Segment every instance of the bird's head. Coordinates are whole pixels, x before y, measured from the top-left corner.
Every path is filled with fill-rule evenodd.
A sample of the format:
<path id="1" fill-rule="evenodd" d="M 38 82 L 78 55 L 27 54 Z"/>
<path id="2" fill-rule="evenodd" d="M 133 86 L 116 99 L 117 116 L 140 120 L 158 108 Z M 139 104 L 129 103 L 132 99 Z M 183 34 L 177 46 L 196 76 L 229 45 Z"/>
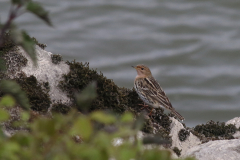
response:
<path id="1" fill-rule="evenodd" d="M 131 66 L 136 69 L 138 76 L 139 77 L 144 78 L 150 76 L 152 76 L 150 69 L 146 66 L 144 65 L 139 65 L 135 66 Z"/>

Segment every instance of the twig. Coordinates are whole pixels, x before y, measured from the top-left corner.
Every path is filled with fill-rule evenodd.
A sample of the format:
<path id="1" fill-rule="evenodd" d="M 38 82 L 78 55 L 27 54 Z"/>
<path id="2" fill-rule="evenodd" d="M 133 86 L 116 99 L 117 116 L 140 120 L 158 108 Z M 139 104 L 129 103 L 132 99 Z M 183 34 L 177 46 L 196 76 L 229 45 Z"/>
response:
<path id="1" fill-rule="evenodd" d="M 4 35 L 7 29 L 9 29 L 12 22 L 18 15 L 17 14 L 18 11 L 21 7 L 20 3 L 16 8 L 15 10 L 13 5 L 11 5 L 11 6 L 8 19 L 6 23 L 4 25 L 0 31 L 0 46 L 1 48 L 4 42 Z"/>

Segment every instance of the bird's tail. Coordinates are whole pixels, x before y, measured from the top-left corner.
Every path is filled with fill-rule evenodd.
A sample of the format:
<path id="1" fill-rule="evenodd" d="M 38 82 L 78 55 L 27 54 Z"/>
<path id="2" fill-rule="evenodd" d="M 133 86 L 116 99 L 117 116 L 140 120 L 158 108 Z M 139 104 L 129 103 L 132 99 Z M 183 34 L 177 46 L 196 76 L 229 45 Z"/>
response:
<path id="1" fill-rule="evenodd" d="M 178 111 L 172 110 L 170 111 L 178 118 L 183 121 L 184 120 L 186 119 L 177 112 Z"/>

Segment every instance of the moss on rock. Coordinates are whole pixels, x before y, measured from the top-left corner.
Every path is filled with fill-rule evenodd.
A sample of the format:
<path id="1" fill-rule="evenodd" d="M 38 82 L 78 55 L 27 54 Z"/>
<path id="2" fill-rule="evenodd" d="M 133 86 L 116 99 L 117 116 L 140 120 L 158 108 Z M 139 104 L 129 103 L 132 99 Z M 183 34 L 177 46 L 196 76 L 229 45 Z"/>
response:
<path id="1" fill-rule="evenodd" d="M 22 71 L 21 73 L 21 68 L 26 66 L 27 64 L 27 58 L 26 58 L 22 55 L 18 53 L 19 49 L 19 48 L 14 42 L 11 37 L 11 33 L 6 33 L 4 36 L 4 42 L 2 47 L 0 47 L 0 59 L 1 59 L 5 60 L 6 72 L 2 70 L 0 72 L 0 80 L 5 79 L 12 79 L 16 81 L 22 87 L 23 91 L 25 91 L 29 99 L 30 103 L 32 109 L 37 111 L 46 112 L 49 107 L 51 103 L 50 98 L 48 93 L 50 89 L 48 82 L 40 84 L 36 79 L 34 76 L 27 77 Z M 32 40 L 36 43 L 35 44 L 44 49 L 46 45 L 39 43 L 33 36 Z M 0 93 L 2 97 L 2 95 L 4 94 Z"/>
<path id="2" fill-rule="evenodd" d="M 16 74 L 16 73 L 20 72 L 21 68 L 26 66 L 28 60 L 22 55 L 17 52 L 20 50 L 19 48 L 14 42 L 11 37 L 11 33 L 6 33 L 4 36 L 4 42 L 2 46 L 1 48 L 0 46 L 0 66 L 2 69 L 4 65 L 8 73 L 3 72 L 6 70 L 0 70 L 0 79 L 6 78 L 10 78 L 12 79 Z M 33 36 L 32 39 L 35 43 L 37 45 L 43 49 L 47 46 L 46 45 L 39 43 Z"/>
<path id="3" fill-rule="evenodd" d="M 45 113 L 48 109 L 50 106 L 51 102 L 50 97 L 48 93 L 49 92 L 49 88 L 48 83 L 46 83 L 42 84 L 37 81 L 36 77 L 32 76 L 28 77 L 24 74 L 22 72 L 19 77 L 14 79 L 22 88 L 22 90 L 26 93 L 30 103 L 31 107 L 31 109 Z"/>
<path id="4" fill-rule="evenodd" d="M 65 104 L 63 104 L 59 102 L 57 103 L 52 104 L 52 112 L 62 113 L 65 114 L 69 112 L 71 108 L 71 107 Z"/>
<path id="5" fill-rule="evenodd" d="M 7 32 L 4 36 L 4 41 L 2 47 L 0 47 L 0 56 L 2 56 L 6 53 L 11 49 L 16 46 L 14 42 L 11 40 L 9 32 L 8 34 Z"/>
<path id="6" fill-rule="evenodd" d="M 1 48 L 0 46 L 0 56 L 2 56 L 10 51 L 12 48 L 17 47 L 15 43 L 14 42 L 11 37 L 11 33 L 5 33 L 4 38 L 4 42 L 2 46 Z M 39 46 L 40 48 L 45 49 L 46 45 L 46 44 L 39 43 L 36 39 L 35 37 L 30 38 L 35 42 L 35 44 Z"/>
<path id="7" fill-rule="evenodd" d="M 118 114 L 122 114 L 124 111 L 129 111 L 135 114 L 136 119 L 140 113 L 143 103 L 134 89 L 130 89 L 119 87 L 111 80 L 106 78 L 102 73 L 99 73 L 95 70 L 89 68 L 89 63 L 81 63 L 73 61 L 71 62 L 67 61 L 69 62 L 65 62 L 70 66 L 70 72 L 62 77 L 64 80 L 59 83 L 59 87 L 68 94 L 69 98 L 74 102 L 74 94 L 77 92 L 81 92 L 90 82 L 95 81 L 97 82 L 97 87 L 96 89 L 98 96 L 93 102 L 90 107 L 88 111 L 99 110 L 109 110 L 113 111 Z M 161 133 L 165 137 L 169 138 L 170 126 L 171 122 L 168 116 L 164 114 L 162 109 L 157 109 L 154 113 L 146 119 L 143 131 L 147 133 Z M 77 109 L 81 112 L 81 107 Z M 72 106 L 76 106 L 75 102 Z M 62 112 L 60 108 L 59 112 Z M 56 107 L 57 111 L 59 109 Z M 151 107 L 148 108 L 151 110 Z"/>
<path id="8" fill-rule="evenodd" d="M 52 63 L 57 64 L 59 64 L 62 60 L 62 56 L 57 54 L 53 54 L 51 55 Z"/>
<path id="9" fill-rule="evenodd" d="M 207 142 L 210 140 L 234 139 L 233 135 L 237 130 L 236 126 L 232 124 L 228 124 L 227 126 L 224 122 L 221 123 L 217 121 L 218 122 L 215 122 L 211 120 L 205 124 L 197 125 L 197 126 L 193 128 L 192 133 L 200 138 L 203 142 Z"/>
<path id="10" fill-rule="evenodd" d="M 44 49 L 48 46 L 45 44 L 39 43 L 34 36 L 33 38 L 32 36 L 32 39 L 35 43 L 37 45 L 42 49 Z"/>
<path id="11" fill-rule="evenodd" d="M 11 68 L 8 66 L 12 65 L 14 66 L 12 70 L 10 71 L 8 71 L 12 74 L 11 72 L 16 70 L 22 63 L 25 65 L 27 60 L 22 58 L 24 56 L 21 56 L 18 54 L 15 53 L 19 50 L 18 47 L 16 47 L 15 43 L 11 40 L 9 32 L 4 35 L 4 40 L 3 44 L 0 48 L 0 61 L 1 59 L 0 66 L 1 70 L 0 71 L 0 79 L 4 79 L 9 76 L 8 75 L 5 71 L 9 68 Z M 19 62 L 19 63 L 17 62 L 18 60 Z M 9 52 L 12 51 L 14 52 Z"/>
<path id="12" fill-rule="evenodd" d="M 99 109 L 109 109 L 114 111 L 118 113 L 123 113 L 126 109 L 127 101 L 123 102 L 123 100 L 125 96 L 122 92 L 128 92 L 127 89 L 125 91 L 121 90 L 119 90 L 119 87 L 111 80 L 104 77 L 102 73 L 98 74 L 96 70 L 93 70 L 89 69 L 89 64 L 87 63 L 83 64 L 78 62 L 73 61 L 71 62 L 67 62 L 67 63 L 70 67 L 70 72 L 66 75 L 63 76 L 64 80 L 59 83 L 60 88 L 68 93 L 68 96 L 72 99 L 74 99 L 74 93 L 79 92 L 91 82 L 94 81 L 98 82 L 97 83 L 97 92 L 98 96 L 96 100 L 94 100 L 94 101 L 89 109 L 89 111 Z"/>
<path id="13" fill-rule="evenodd" d="M 177 155 L 178 156 L 182 155 L 181 154 L 181 151 L 183 151 L 178 149 L 180 148 L 174 147 L 173 150 Z"/>
<path id="14" fill-rule="evenodd" d="M 98 97 L 94 100 L 89 109 L 90 112 L 94 110 L 109 110 L 119 114 L 129 111 L 135 115 L 136 119 L 142 110 L 140 105 L 144 103 L 143 102 L 135 91 L 134 89 L 129 89 L 122 87 L 118 87 L 111 79 L 107 79 L 101 72 L 99 73 L 95 70 L 89 68 L 89 63 L 81 63 L 73 61 L 72 62 L 66 61 L 70 68 L 70 72 L 63 76 L 63 81 L 59 82 L 59 87 L 65 92 L 67 93 L 72 103 L 69 105 L 63 104 L 60 102 L 53 102 L 52 110 L 56 112 L 60 112 L 66 114 L 72 106 L 76 106 L 74 99 L 75 93 L 80 92 L 87 86 L 90 82 L 95 81 L 97 82 L 97 88 L 96 88 Z M 42 112 L 46 112 L 51 105 L 51 101 L 48 93 L 49 93 L 50 88 L 48 83 L 39 83 L 34 76 L 27 77 L 19 70 L 27 64 L 27 59 L 21 55 L 17 53 L 18 49 L 11 39 L 9 34 L 6 34 L 7 37 L 5 42 L 4 47 L 0 48 L 0 58 L 2 56 L 9 65 L 13 64 L 17 66 L 12 71 L 8 70 L 10 74 L 14 75 L 19 74 L 15 77 L 6 77 L 3 72 L 1 77 L 5 77 L 7 79 L 12 79 L 16 80 L 18 84 L 20 84 L 22 88 L 26 93 L 28 97 L 33 110 Z M 143 130 L 148 133 L 157 133 L 162 135 L 162 137 L 169 139 L 170 126 L 171 122 L 168 116 L 164 114 L 162 109 L 155 109 L 151 116 L 147 116 Z M 59 55 L 53 55 L 51 56 L 53 64 L 57 64 L 62 61 L 62 57 Z M 39 43 L 34 37 L 33 39 L 37 45 L 44 49 L 47 46 Z M 15 57 L 14 61 L 10 61 L 10 57 Z M 149 113 L 151 109 L 150 106 L 147 111 Z M 78 108 L 80 112 L 82 108 Z M 7 67 L 8 69 L 11 67 Z"/>
<path id="15" fill-rule="evenodd" d="M 180 141 L 184 141 L 189 137 L 190 133 L 189 131 L 185 129 L 181 129 L 178 134 L 179 139 Z"/>

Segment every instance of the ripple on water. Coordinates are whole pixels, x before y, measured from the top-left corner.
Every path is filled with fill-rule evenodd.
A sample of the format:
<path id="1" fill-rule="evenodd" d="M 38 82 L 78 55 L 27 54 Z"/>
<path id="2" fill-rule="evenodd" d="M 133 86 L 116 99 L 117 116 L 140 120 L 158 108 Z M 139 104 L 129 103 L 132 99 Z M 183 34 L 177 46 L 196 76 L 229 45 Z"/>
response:
<path id="1" fill-rule="evenodd" d="M 239 30 L 240 22 L 240 1 L 233 0 L 223 1 L 205 0 L 161 1 L 151 0 L 147 1 L 139 0 L 113 0 L 109 1 L 103 0 L 90 0 L 84 1 L 72 0 L 70 4 L 68 1 L 63 0 L 53 1 L 43 0 L 40 2 L 50 10 L 52 19 L 55 27 L 51 28 L 45 26 L 42 22 L 29 14 L 20 17 L 17 21 L 20 27 L 26 29 L 32 36 L 36 37 L 39 41 L 48 45 L 46 50 L 57 54 L 62 54 L 65 59 L 90 62 L 90 67 L 96 68 L 109 78 L 113 79 L 118 85 L 132 88 L 134 78 L 136 73 L 130 66 L 138 64 L 145 64 L 150 67 L 155 77 L 161 84 L 177 110 L 185 116 L 187 125 L 193 126 L 198 123 L 204 123 L 209 119 L 224 121 L 233 117 L 240 111 L 239 106 L 239 91 L 240 67 L 239 63 L 240 57 L 240 34 Z M 0 4 L 0 10 L 1 20 L 4 21 L 7 15 L 8 1 L 2 1 Z"/>

